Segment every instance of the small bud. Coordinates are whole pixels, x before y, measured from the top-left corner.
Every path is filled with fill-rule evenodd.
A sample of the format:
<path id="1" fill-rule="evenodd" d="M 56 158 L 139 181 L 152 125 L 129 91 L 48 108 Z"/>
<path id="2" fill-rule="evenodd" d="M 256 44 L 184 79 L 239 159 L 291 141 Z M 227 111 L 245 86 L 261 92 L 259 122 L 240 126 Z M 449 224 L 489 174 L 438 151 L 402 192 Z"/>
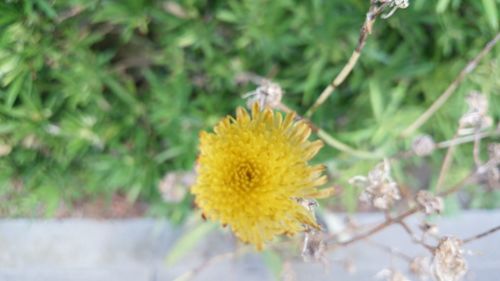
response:
<path id="1" fill-rule="evenodd" d="M 244 98 L 248 98 L 247 105 L 250 109 L 255 102 L 258 102 L 260 108 L 262 109 L 268 106 L 272 108 L 276 108 L 280 105 L 283 94 L 283 90 L 279 85 L 268 80 L 265 80 L 256 90 L 248 93 L 243 96 Z"/>
<path id="2" fill-rule="evenodd" d="M 326 243 L 323 236 L 322 232 L 314 230 L 310 230 L 305 233 L 302 252 L 302 256 L 305 262 L 326 262 L 326 249 L 327 251 Z"/>
<path id="3" fill-rule="evenodd" d="M 435 213 L 439 214 L 443 211 L 444 207 L 444 202 L 441 197 L 434 196 L 433 194 L 429 192 L 424 190 L 420 190 L 417 194 L 416 197 L 416 201 L 419 206 L 424 212 L 425 214 L 430 215 Z"/>
<path id="4" fill-rule="evenodd" d="M 389 208 L 393 203 L 401 198 L 396 184 L 390 175 L 390 165 L 388 160 L 384 160 L 384 162 L 380 163 L 371 171 L 369 173 L 367 177 L 361 176 L 357 176 L 350 179 L 348 183 L 364 188 L 364 189 L 359 198 L 362 201 L 369 202 L 376 208 L 385 210 Z"/>
<path id="5" fill-rule="evenodd" d="M 419 256 L 417 257 L 416 257 L 410 262 L 409 267 L 411 272 L 416 275 L 421 279 L 423 279 L 430 274 L 430 261 L 428 257 L 425 257 Z"/>
<path id="6" fill-rule="evenodd" d="M 389 281 L 409 281 L 409 279 L 405 277 L 402 273 L 396 270 L 385 268 L 387 269 L 383 269 L 376 274 L 375 277 L 377 279 L 381 279 Z"/>
<path id="7" fill-rule="evenodd" d="M 439 231 L 438 226 L 435 224 L 427 222 L 424 221 L 423 223 L 419 225 L 420 230 L 425 234 L 429 235 L 434 236 L 438 235 Z"/>
<path id="8" fill-rule="evenodd" d="M 487 115 L 489 106 L 487 97 L 479 92 L 473 91 L 466 98 L 466 102 L 468 106 L 468 110 L 461 118 L 459 122 L 462 129 L 459 134 L 468 134 L 470 130 L 466 130 L 472 128 L 475 130 L 478 130 L 490 127 L 493 123 L 493 119 Z"/>
<path id="9" fill-rule="evenodd" d="M 437 280 L 442 281 L 457 281 L 466 273 L 468 268 L 466 260 L 463 258 L 462 241 L 456 238 L 450 237 L 444 237 L 439 243 L 434 253 L 434 257 L 433 266 L 434 274 Z"/>
<path id="10" fill-rule="evenodd" d="M 4 144 L 0 143 L 0 157 L 1 157 L 9 155 L 12 150 L 12 147 L 10 145 L 6 144 Z"/>
<path id="11" fill-rule="evenodd" d="M 158 188 L 161 194 L 164 201 L 171 203 L 177 203 L 181 201 L 184 197 L 186 193 L 190 186 L 194 184 L 195 180 L 195 176 L 193 172 L 180 172 L 171 172 L 166 174 L 160 182 Z"/>
<path id="12" fill-rule="evenodd" d="M 426 156 L 432 154 L 436 147 L 436 145 L 433 139 L 428 135 L 422 135 L 415 138 L 412 144 L 412 151 L 415 155 L 420 156 Z"/>

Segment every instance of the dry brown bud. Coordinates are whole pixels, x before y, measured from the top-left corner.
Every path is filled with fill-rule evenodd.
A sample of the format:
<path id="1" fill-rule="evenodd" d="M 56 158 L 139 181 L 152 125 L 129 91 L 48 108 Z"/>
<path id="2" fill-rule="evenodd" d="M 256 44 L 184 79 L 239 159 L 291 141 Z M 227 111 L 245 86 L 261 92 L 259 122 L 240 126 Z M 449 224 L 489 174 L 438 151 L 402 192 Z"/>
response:
<path id="1" fill-rule="evenodd" d="M 244 98 L 248 98 L 247 105 L 250 108 L 256 101 L 262 109 L 268 106 L 272 108 L 276 108 L 280 105 L 283 94 L 283 90 L 279 85 L 268 80 L 265 80 L 256 90 L 248 93 L 243 96 Z"/>
<path id="2" fill-rule="evenodd" d="M 314 230 L 310 230 L 305 233 L 302 252 L 302 256 L 305 262 L 321 262 L 326 263 L 326 249 L 327 251 L 326 243 L 323 238 L 323 233 L 319 231 Z"/>
<path id="3" fill-rule="evenodd" d="M 352 184 L 364 188 L 364 189 L 359 198 L 361 201 L 370 202 L 375 207 L 379 209 L 388 209 L 393 203 L 401 198 L 399 192 L 397 185 L 390 175 L 390 166 L 388 160 L 384 160 L 384 162 L 378 164 L 373 170 L 369 172 L 368 177 L 360 176 L 353 177 L 348 181 Z"/>
<path id="4" fill-rule="evenodd" d="M 195 183 L 195 176 L 194 172 L 183 172 L 178 171 L 172 172 L 166 174 L 160 182 L 158 188 L 161 194 L 164 201 L 171 203 L 176 203 L 181 201 L 184 197 L 189 187 Z"/>
<path id="5" fill-rule="evenodd" d="M 478 130 L 490 127 L 494 123 L 491 117 L 487 115 L 488 111 L 488 100 L 486 96 L 478 92 L 472 92 L 466 97 L 466 101 L 468 105 L 468 110 L 461 118 L 459 124 L 463 128 L 460 132 L 460 134 L 468 134 L 470 130 L 467 130 L 467 128 L 471 128 L 474 130 Z"/>
<path id="6" fill-rule="evenodd" d="M 0 143 L 0 157 L 2 157 L 8 155 L 9 155 L 12 150 L 12 147 L 10 145 L 6 144 Z"/>
<path id="7" fill-rule="evenodd" d="M 419 225 L 420 230 L 425 234 L 432 235 L 430 236 L 434 236 L 438 235 L 439 231 L 438 226 L 435 224 L 423 221 L 422 224 Z"/>
<path id="8" fill-rule="evenodd" d="M 422 279 L 428 276 L 430 272 L 430 262 L 428 257 L 425 257 L 420 256 L 416 257 L 411 261 L 409 265 L 410 269 L 411 272 L 416 275 L 421 279 Z"/>
<path id="9" fill-rule="evenodd" d="M 428 135 L 422 135 L 415 138 L 412 144 L 412 152 L 417 156 L 426 156 L 432 154 L 436 147 L 436 143 L 434 142 L 433 138 Z"/>
<path id="10" fill-rule="evenodd" d="M 402 273 L 396 270 L 388 269 L 383 269 L 377 273 L 375 277 L 378 279 L 383 279 L 389 281 L 409 281 L 409 279 L 405 277 Z"/>
<path id="11" fill-rule="evenodd" d="M 463 275 L 467 272 L 467 263 L 463 256 L 462 241 L 456 238 L 450 237 L 444 237 L 439 243 L 439 244 L 435 250 L 434 255 L 433 268 L 435 277 L 439 281 L 455 281 L 460 280 Z"/>
<path id="12" fill-rule="evenodd" d="M 443 211 L 444 207 L 444 202 L 442 198 L 437 196 L 436 196 L 430 192 L 425 190 L 419 190 L 416 196 L 416 201 L 419 206 L 423 211 L 425 214 L 430 215 L 435 213 L 439 214 Z"/>

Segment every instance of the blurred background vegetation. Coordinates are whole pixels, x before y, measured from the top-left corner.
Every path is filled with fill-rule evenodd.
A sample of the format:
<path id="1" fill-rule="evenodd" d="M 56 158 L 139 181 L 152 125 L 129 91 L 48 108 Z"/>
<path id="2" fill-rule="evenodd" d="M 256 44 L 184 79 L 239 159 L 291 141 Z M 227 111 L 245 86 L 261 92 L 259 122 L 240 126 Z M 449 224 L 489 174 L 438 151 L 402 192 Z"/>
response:
<path id="1" fill-rule="evenodd" d="M 170 171 L 192 170 L 197 153 L 197 138 L 200 130 L 208 130 L 224 115 L 233 113 L 237 106 L 246 104 L 241 95 L 254 89 L 255 85 L 238 83 L 237 76 L 245 72 L 255 73 L 279 83 L 286 92 L 283 101 L 302 115 L 347 61 L 358 40 L 359 31 L 369 6 L 369 0 L 246 0 L 238 1 L 194 0 L 172 1 L 135 0 L 110 1 L 104 0 L 11 0 L 0 3 L 0 216 L 55 216 L 63 205 L 72 210 L 79 202 L 103 199 L 111 204 L 113 196 L 120 194 L 129 202 L 141 202 L 147 205 L 147 214 L 169 217 L 180 222 L 193 208 L 189 194 L 179 203 L 164 203 L 157 188 L 161 179 Z M 356 148 L 380 151 L 387 156 L 408 148 L 412 138 L 401 139 L 397 136 L 438 97 L 462 69 L 499 30 L 498 0 L 465 1 L 460 0 L 415 1 L 386 20 L 378 19 L 358 64 L 349 78 L 318 111 L 312 118 L 315 123 L 340 140 Z M 500 50 L 497 46 L 467 78 L 448 102 L 419 132 L 429 134 L 438 141 L 450 139 L 454 135 L 460 117 L 466 110 L 465 97 L 472 89 L 484 93 L 490 101 L 490 114 L 497 124 L 500 117 Z M 326 146 L 315 161 L 326 163 L 337 184 L 344 187 L 342 194 L 325 204 L 340 209 L 355 210 L 357 191 L 345 184 L 349 177 L 369 171 L 378 160 L 363 160 Z M 407 171 L 412 167 L 427 169 L 429 188 L 435 180 L 445 151 L 438 151 L 426 159 L 411 159 L 395 166 L 395 177 L 410 189 L 419 187 Z M 500 192 L 471 185 L 469 207 L 493 208 L 500 204 Z M 452 183 L 468 172 L 473 165 L 471 144 L 465 144 L 456 151 L 454 165 L 449 177 Z M 458 206 L 458 200 L 454 197 L 447 206 Z"/>

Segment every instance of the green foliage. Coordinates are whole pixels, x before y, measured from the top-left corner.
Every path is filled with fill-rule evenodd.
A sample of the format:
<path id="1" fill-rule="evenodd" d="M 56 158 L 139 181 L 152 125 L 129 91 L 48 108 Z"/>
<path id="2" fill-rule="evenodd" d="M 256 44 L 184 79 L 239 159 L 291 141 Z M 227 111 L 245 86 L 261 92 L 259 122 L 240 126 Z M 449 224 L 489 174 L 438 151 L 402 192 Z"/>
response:
<path id="1" fill-rule="evenodd" d="M 346 62 L 357 42 L 358 33 L 370 1 L 354 0 L 344 1 L 254 0 L 232 1 L 76 0 L 64 1 L 42 0 L 14 0 L 0 3 L 0 145 L 11 150 L 0 158 L 0 200 L 14 208 L 0 208 L 3 215 L 30 215 L 39 206 L 43 206 L 43 214 L 51 215 L 60 200 L 69 201 L 83 197 L 108 195 L 114 192 L 123 192 L 132 200 L 139 198 L 151 202 L 160 202 L 156 186 L 165 172 L 178 169 L 192 169 L 195 160 L 198 132 L 214 125 L 220 117 L 233 112 L 236 106 L 244 104 L 241 95 L 253 87 L 235 83 L 236 74 L 251 72 L 274 79 L 287 91 L 283 101 L 303 114 Z M 464 66 L 498 30 L 498 0 L 469 1 L 442 0 L 436 1 L 412 1 L 409 9 L 397 11 L 390 19 L 377 21 L 359 62 L 351 76 L 313 117 L 313 121 L 346 143 L 366 150 L 379 149 L 388 154 L 409 145 L 404 142 L 394 142 L 396 136 L 435 100 Z M 493 118 L 499 120 L 499 51 L 497 47 L 466 80 L 449 102 L 421 131 L 429 133 L 439 140 L 451 138 L 464 108 L 463 96 L 473 89 L 483 91 L 490 99 Z M 352 157 L 326 147 L 319 157 L 342 171 L 366 172 L 370 165 L 354 166 Z M 182 217 L 174 203 L 161 210 L 166 215 Z M 437 171 L 442 156 L 440 152 L 431 162 Z M 460 159 L 460 166 L 471 166 L 470 155 Z M 189 210 L 190 200 L 184 200 L 182 210 Z M 471 148 L 466 145 L 459 153 Z"/>

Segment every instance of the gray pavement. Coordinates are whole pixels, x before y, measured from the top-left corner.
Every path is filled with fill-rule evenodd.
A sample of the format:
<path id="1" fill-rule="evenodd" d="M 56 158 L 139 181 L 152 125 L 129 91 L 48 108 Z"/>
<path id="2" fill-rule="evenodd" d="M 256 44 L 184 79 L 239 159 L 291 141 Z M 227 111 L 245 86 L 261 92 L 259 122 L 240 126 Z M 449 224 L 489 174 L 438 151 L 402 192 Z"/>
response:
<path id="1" fill-rule="evenodd" d="M 234 250 L 235 241 L 227 231 L 215 231 L 208 235 L 194 249 L 172 266 L 165 265 L 165 257 L 176 241 L 185 234 L 183 229 L 175 228 L 166 222 L 148 219 L 102 221 L 78 219 L 66 220 L 0 220 L 0 280 L 19 280 L 23 281 L 46 280 L 50 281 L 75 280 L 89 281 L 112 280 L 134 281 L 173 280 L 203 263 L 209 257 Z M 350 247 L 329 253 L 327 264 L 305 263 L 298 257 L 291 260 L 290 267 L 296 280 L 375 280 L 375 274 L 383 268 L 392 267 L 397 268 L 412 280 L 420 280 L 409 274 L 406 263 L 375 247 L 362 242 Z M 193 280 L 274 280 L 273 274 L 268 269 L 259 253 L 249 253 L 234 259 L 226 259 L 205 267 L 194 276 Z M 465 249 L 472 254 L 466 256 L 470 269 L 465 280 L 491 281 L 500 280 L 500 232 L 483 239 L 467 244 Z M 480 212 L 476 211 L 459 214 L 451 217 L 440 217 L 434 221 L 440 225 L 440 233 L 465 238 L 500 224 L 500 211 Z M 386 244 L 413 256 L 426 254 L 425 250 L 411 243 L 407 234 L 401 228 L 394 226 L 373 237 L 373 241 Z M 355 217 L 361 223 L 376 223 L 384 218 L 379 214 L 365 214 Z M 330 215 L 325 219 L 331 227 L 335 227 L 344 215 Z M 350 261 L 355 269 L 353 274 L 346 271 L 344 264 L 345 260 Z M 415 227 L 416 219 L 408 221 Z"/>

